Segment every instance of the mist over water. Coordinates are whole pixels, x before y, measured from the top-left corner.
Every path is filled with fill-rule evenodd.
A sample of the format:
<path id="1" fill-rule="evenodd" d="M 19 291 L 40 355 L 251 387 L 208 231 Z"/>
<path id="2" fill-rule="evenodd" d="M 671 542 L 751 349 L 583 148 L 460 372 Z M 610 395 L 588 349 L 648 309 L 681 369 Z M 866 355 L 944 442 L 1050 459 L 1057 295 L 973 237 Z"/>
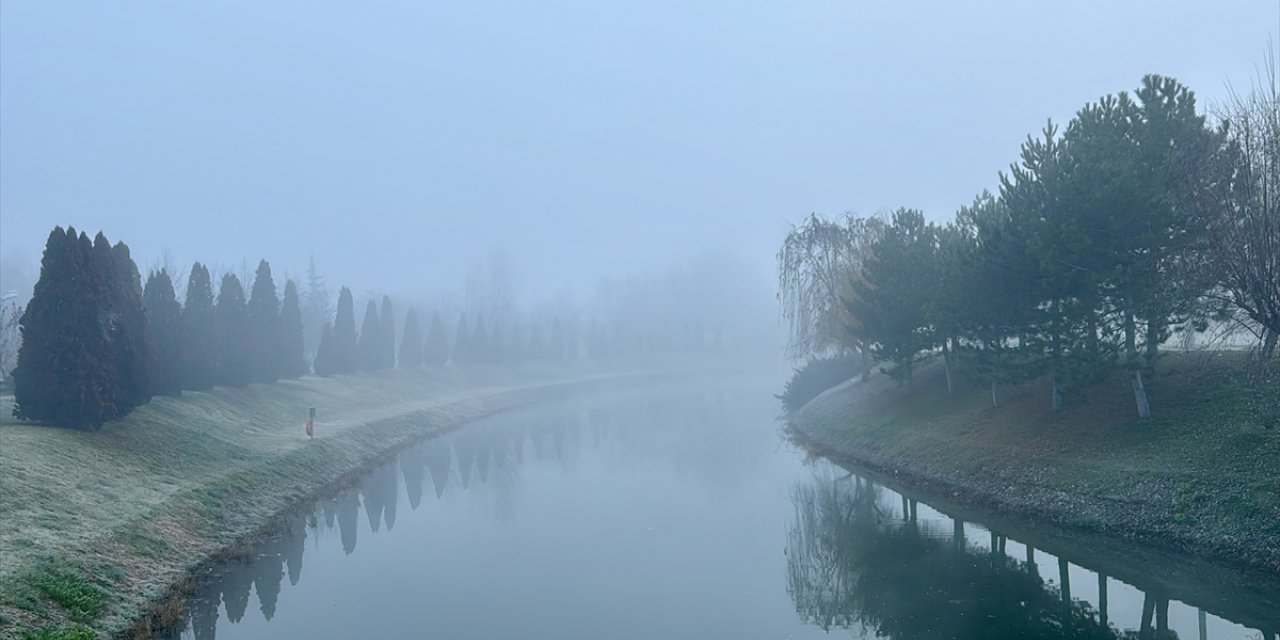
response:
<path id="1" fill-rule="evenodd" d="M 328 637 L 825 638 L 831 633 L 899 638 L 1112 638 L 1159 632 L 1161 637 L 1245 638 L 1275 597 L 1274 588 L 1250 583 L 1187 584 L 1138 574 L 1139 587 L 1107 574 L 1107 565 L 1087 553 L 1059 556 L 980 524 L 958 521 L 929 506 L 823 460 L 808 460 L 780 437 L 774 390 L 780 375 L 737 375 L 710 382 L 668 383 L 559 401 L 483 420 L 453 434 L 419 444 L 291 522 L 247 562 L 217 568 L 190 604 L 184 638 Z M 1178 599 L 1208 591 L 1235 605 L 1206 611 Z"/>

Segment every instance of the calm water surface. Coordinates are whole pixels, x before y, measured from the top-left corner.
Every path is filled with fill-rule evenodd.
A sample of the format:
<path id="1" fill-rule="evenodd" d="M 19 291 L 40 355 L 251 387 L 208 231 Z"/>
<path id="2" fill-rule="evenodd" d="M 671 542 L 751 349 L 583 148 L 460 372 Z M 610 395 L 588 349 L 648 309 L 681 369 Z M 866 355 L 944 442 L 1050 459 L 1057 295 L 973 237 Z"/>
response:
<path id="1" fill-rule="evenodd" d="M 218 568 L 191 603 L 182 638 L 820 638 L 853 636 L 905 638 L 1268 638 L 1280 624 L 1268 586 L 1217 577 L 1208 591 L 1247 603 L 1233 618 L 1230 604 L 1208 611 L 1182 601 L 1167 579 L 1144 590 L 1102 573 L 1084 557 L 1060 558 L 979 524 L 958 522 L 927 505 L 824 461 L 808 461 L 779 436 L 777 392 L 781 377 L 740 375 L 711 383 L 671 385 L 571 399 L 497 416 L 406 451 L 351 490 L 323 502 L 259 549 L 251 561 Z M 1205 584 L 1187 584 L 1189 594 L 1202 594 Z"/>

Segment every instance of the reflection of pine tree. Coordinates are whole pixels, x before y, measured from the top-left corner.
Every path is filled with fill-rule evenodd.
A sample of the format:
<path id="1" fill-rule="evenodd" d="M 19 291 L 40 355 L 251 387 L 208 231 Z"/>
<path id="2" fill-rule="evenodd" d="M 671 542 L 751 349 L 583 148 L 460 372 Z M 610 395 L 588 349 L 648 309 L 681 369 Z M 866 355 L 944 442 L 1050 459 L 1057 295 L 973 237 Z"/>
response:
<path id="1" fill-rule="evenodd" d="M 442 496 L 446 488 L 451 473 L 452 457 L 448 446 L 437 439 L 426 443 L 423 447 L 424 462 L 430 473 L 436 495 L 438 499 Z"/>
<path id="2" fill-rule="evenodd" d="M 291 523 L 288 534 L 285 555 L 290 583 L 295 586 L 299 583 L 306 538 L 306 520 L 301 516 L 294 519 Z"/>
<path id="3" fill-rule="evenodd" d="M 190 611 L 190 620 L 195 640 L 215 640 L 216 634 L 216 627 L 218 620 L 218 595 L 216 591 L 212 594 L 200 596 L 189 603 Z"/>
<path id="4" fill-rule="evenodd" d="M 285 558 L 284 553 L 288 540 L 280 538 L 269 541 L 260 546 L 259 554 L 254 563 L 254 589 L 258 597 L 260 609 L 266 620 L 270 621 L 274 616 L 283 579 Z"/>
<path id="5" fill-rule="evenodd" d="M 423 453 L 420 447 L 415 447 L 402 452 L 399 458 L 399 465 L 402 472 L 411 509 L 416 510 L 420 504 L 424 486 L 425 472 Z"/>
<path id="6" fill-rule="evenodd" d="M 344 550 L 347 555 L 352 554 L 356 546 L 358 530 L 358 515 L 360 503 L 357 493 L 353 490 L 345 493 L 340 497 L 337 512 L 337 521 Z"/>
<path id="7" fill-rule="evenodd" d="M 228 620 L 233 623 L 237 623 L 242 620 L 247 609 L 253 578 L 251 571 L 252 567 L 247 565 L 231 567 L 227 574 L 222 577 L 222 597 Z"/>

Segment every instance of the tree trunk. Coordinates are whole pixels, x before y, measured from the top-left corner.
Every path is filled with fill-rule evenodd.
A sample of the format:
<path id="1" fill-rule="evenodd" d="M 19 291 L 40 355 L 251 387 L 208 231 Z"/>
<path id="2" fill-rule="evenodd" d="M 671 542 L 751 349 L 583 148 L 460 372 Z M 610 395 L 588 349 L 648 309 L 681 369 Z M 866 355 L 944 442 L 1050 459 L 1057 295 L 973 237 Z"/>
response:
<path id="1" fill-rule="evenodd" d="M 992 404 L 993 408 L 998 408 L 999 406 L 997 394 L 997 382 L 993 379 L 991 382 L 991 396 Z"/>
<path id="2" fill-rule="evenodd" d="M 1160 342 L 1160 334 L 1164 331 L 1164 326 L 1160 321 L 1148 319 L 1147 324 L 1147 332 L 1145 344 L 1146 350 L 1145 356 L 1147 369 L 1154 372 L 1155 363 L 1158 356 L 1158 350 Z"/>
<path id="3" fill-rule="evenodd" d="M 1132 384 L 1139 417 L 1143 419 L 1149 418 L 1151 414 L 1150 408 L 1143 381 L 1142 369 L 1135 368 L 1131 372 Z"/>
<path id="4" fill-rule="evenodd" d="M 1057 411 L 1061 408 L 1062 400 L 1061 387 L 1059 383 L 1057 375 L 1054 373 L 1051 377 L 1051 408 L 1053 411 Z"/>
<path id="5" fill-rule="evenodd" d="M 1099 607 L 1099 621 L 1105 627 L 1108 623 L 1108 606 L 1107 583 L 1107 578 L 1103 573 L 1098 573 Z"/>
<path id="6" fill-rule="evenodd" d="M 1147 593 L 1144 596 L 1143 605 L 1140 622 L 1139 637 L 1144 640 L 1152 638 L 1152 620 L 1154 616 L 1155 602 L 1151 594 Z"/>
<path id="7" fill-rule="evenodd" d="M 1062 602 L 1069 604 L 1071 601 L 1069 567 L 1068 563 L 1064 558 L 1059 558 L 1058 562 L 1059 566 L 1059 573 L 1061 593 Z"/>
<path id="8" fill-rule="evenodd" d="M 1265 329 L 1264 338 L 1262 346 L 1261 359 L 1265 361 L 1269 359 L 1275 354 L 1277 343 L 1280 338 L 1280 332 L 1272 329 Z"/>

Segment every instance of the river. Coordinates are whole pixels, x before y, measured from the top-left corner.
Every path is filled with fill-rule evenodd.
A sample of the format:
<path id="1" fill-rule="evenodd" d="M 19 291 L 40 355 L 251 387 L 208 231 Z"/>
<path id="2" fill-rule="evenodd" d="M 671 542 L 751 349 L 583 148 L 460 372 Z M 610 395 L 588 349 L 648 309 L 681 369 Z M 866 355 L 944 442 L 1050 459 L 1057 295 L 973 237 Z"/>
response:
<path id="1" fill-rule="evenodd" d="M 1123 547 L 1063 543 L 1064 536 L 1002 529 L 951 518 L 925 496 L 901 494 L 866 475 L 807 457 L 784 439 L 778 420 L 780 376 L 742 374 L 707 382 L 669 384 L 572 398 L 497 415 L 406 450 L 349 489 L 316 504 L 242 561 L 215 568 L 203 579 L 173 637 L 188 638 L 777 638 L 882 637 L 901 638 L 1273 638 L 1280 621 L 1276 586 L 1226 570 L 1200 572 L 1182 559 L 1116 561 L 1131 556 Z"/>

